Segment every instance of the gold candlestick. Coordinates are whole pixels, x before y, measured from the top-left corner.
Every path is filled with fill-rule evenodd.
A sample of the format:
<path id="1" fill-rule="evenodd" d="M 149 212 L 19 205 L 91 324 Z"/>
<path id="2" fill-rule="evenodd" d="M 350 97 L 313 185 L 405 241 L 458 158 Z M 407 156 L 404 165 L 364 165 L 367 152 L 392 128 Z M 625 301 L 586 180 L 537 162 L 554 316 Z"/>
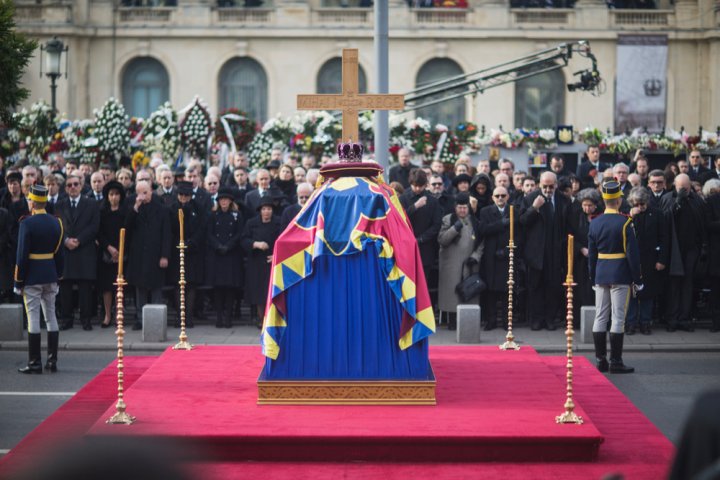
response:
<path id="1" fill-rule="evenodd" d="M 572 351 L 574 331 L 573 320 L 574 320 L 573 305 L 573 288 L 575 285 L 572 273 L 572 264 L 574 257 L 574 237 L 568 234 L 568 274 L 564 285 L 567 290 L 567 325 L 565 333 L 567 340 L 567 346 L 566 401 L 564 405 L 565 411 L 564 413 L 556 417 L 556 423 L 564 423 L 583 424 L 583 419 L 574 412 L 573 391 L 572 382 L 573 384 L 573 351 Z"/>
<path id="2" fill-rule="evenodd" d="M 185 278 L 185 270 L 184 251 L 186 248 L 184 241 L 183 228 L 183 224 L 181 219 L 180 228 L 181 238 L 180 243 L 177 248 L 181 251 L 179 252 L 180 266 L 180 277 L 179 281 L 180 295 L 180 309 L 179 313 L 181 330 L 180 328 L 179 342 L 172 348 L 176 350 L 190 350 L 194 347 L 187 341 L 188 339 L 186 332 L 186 317 L 185 294 L 185 287 L 186 283 Z M 179 216 L 182 220 L 182 215 Z M 179 211 L 181 214 L 182 210 Z"/>
<path id="3" fill-rule="evenodd" d="M 506 341 L 498 347 L 502 350 L 519 350 L 520 347 L 514 340 L 512 320 L 513 322 L 513 304 L 514 282 L 514 251 L 515 247 L 512 235 L 512 219 L 511 222 L 511 235 L 508 247 L 509 251 L 508 283 L 508 310 L 507 314 L 508 324 L 506 337 Z M 512 208 L 511 210 L 511 219 L 512 217 Z"/>
<path id="4" fill-rule="evenodd" d="M 135 417 L 130 415 L 126 411 L 126 405 L 124 401 L 124 329 L 124 294 L 123 289 L 127 284 L 123 277 L 122 270 L 124 251 L 125 229 L 121 228 L 120 234 L 119 267 L 115 285 L 117 286 L 116 301 L 116 321 L 117 327 L 116 331 L 117 339 L 117 361 L 118 383 L 118 399 L 116 405 L 116 413 L 105 422 L 109 424 L 123 424 L 130 425 L 135 421 Z"/>

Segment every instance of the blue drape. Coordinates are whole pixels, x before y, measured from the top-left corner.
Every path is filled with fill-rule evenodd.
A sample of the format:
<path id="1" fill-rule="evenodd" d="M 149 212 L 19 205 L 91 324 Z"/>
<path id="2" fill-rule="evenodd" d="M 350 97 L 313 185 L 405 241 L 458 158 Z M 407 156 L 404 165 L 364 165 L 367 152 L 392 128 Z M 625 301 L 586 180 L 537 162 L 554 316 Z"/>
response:
<path id="1" fill-rule="evenodd" d="M 313 274 L 287 291 L 287 328 L 280 344 L 280 353 L 277 360 L 266 359 L 265 378 L 269 380 L 290 379 L 302 380 L 315 379 L 340 380 L 427 379 L 429 375 L 428 348 L 427 338 L 402 351 L 398 345 L 402 308 L 381 271 L 376 246 L 370 245 L 363 251 L 355 254 L 338 256 L 324 255 L 315 258 Z"/>

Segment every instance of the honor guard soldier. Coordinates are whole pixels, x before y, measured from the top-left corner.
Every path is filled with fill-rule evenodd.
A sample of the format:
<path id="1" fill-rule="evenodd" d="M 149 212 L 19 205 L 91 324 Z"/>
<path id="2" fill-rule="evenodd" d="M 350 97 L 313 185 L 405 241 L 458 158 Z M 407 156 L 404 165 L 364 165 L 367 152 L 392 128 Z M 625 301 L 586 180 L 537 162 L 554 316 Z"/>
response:
<path id="1" fill-rule="evenodd" d="M 59 337 L 58 326 L 55 311 L 55 299 L 58 292 L 58 280 L 63 268 L 63 250 L 60 248 L 63 236 L 63 227 L 60 219 L 48 214 L 45 210 L 48 194 L 45 186 L 33 185 L 27 197 L 32 214 L 20 220 L 14 283 L 15 293 L 23 295 L 28 321 L 28 330 L 29 360 L 27 365 L 17 371 L 24 374 L 42 373 L 41 353 L 40 310 L 42 308 L 48 331 L 48 354 L 45 369 L 53 372 L 57 371 L 57 354 Z"/>
<path id="2" fill-rule="evenodd" d="M 630 295 L 642 289 L 639 251 L 635 233 L 631 218 L 617 211 L 622 202 L 622 193 L 619 182 L 609 181 L 602 184 L 601 191 L 606 207 L 604 214 L 593 220 L 590 224 L 588 236 L 588 262 L 591 283 L 594 285 L 596 314 L 593 326 L 593 335 L 598 369 L 602 372 L 619 373 L 632 373 L 635 369 L 623 364 L 622 355 L 626 312 Z M 607 359 L 607 325 L 611 317 L 610 337 L 611 351 L 609 366 Z"/>

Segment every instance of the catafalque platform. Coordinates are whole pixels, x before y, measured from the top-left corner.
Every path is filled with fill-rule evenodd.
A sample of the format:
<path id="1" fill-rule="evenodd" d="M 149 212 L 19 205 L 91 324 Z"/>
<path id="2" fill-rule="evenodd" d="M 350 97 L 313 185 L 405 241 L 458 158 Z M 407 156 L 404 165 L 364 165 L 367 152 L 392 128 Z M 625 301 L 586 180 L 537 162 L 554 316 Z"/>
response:
<path id="1" fill-rule="evenodd" d="M 557 425 L 554 417 L 562 412 L 565 398 L 564 384 L 544 363 L 534 350 L 527 347 L 517 352 L 503 352 L 494 347 L 441 347 L 431 349 L 431 358 L 437 380 L 437 406 L 319 406 L 258 405 L 256 379 L 262 365 L 259 349 L 252 347 L 198 347 L 190 351 L 166 351 L 126 392 L 127 411 L 138 417 L 138 422 L 127 428 L 104 424 L 104 419 L 113 413 L 112 407 L 88 430 L 87 437 L 98 438 L 114 435 L 129 435 L 138 440 L 173 439 L 187 446 L 189 451 L 211 451 L 215 461 L 321 461 L 330 458 L 337 461 L 405 461 L 410 457 L 427 461 L 594 461 L 604 438 L 580 404 L 575 411 L 586 419 L 584 425 Z"/>

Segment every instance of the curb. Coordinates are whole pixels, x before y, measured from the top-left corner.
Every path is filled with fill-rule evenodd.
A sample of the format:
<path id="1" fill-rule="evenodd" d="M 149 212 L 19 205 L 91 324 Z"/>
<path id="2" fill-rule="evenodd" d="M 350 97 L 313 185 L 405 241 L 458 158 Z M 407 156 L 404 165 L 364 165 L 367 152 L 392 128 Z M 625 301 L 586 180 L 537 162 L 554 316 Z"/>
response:
<path id="1" fill-rule="evenodd" d="M 702 344 L 625 344 L 624 352 L 642 353 L 655 352 L 720 352 L 720 344 L 709 343 Z M 61 343 L 58 348 L 63 351 L 114 351 L 118 349 L 116 343 Z M 135 352 L 161 352 L 174 345 L 176 340 L 165 342 L 133 342 L 124 345 L 124 350 Z M 565 344 L 549 345 L 533 345 L 522 342 L 521 346 L 531 346 L 540 353 L 565 353 L 567 349 Z M 27 341 L 6 341 L 0 342 L 0 350 L 11 351 L 27 351 Z M 575 344 L 572 351 L 581 353 L 594 352 L 593 344 Z M 469 346 L 471 345 L 486 346 L 494 345 L 492 343 L 470 344 L 460 344 L 455 343 L 447 345 Z M 210 345 L 204 342 L 198 342 L 193 345 Z M 253 345 L 246 343 L 241 343 L 236 345 Z"/>

